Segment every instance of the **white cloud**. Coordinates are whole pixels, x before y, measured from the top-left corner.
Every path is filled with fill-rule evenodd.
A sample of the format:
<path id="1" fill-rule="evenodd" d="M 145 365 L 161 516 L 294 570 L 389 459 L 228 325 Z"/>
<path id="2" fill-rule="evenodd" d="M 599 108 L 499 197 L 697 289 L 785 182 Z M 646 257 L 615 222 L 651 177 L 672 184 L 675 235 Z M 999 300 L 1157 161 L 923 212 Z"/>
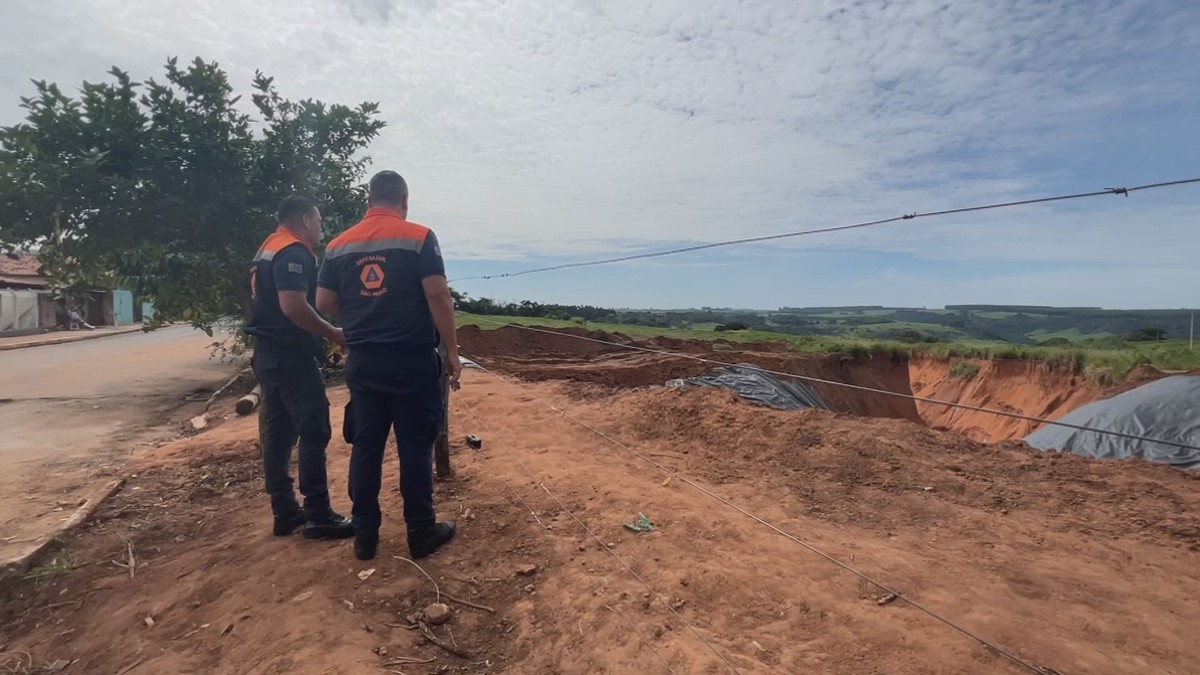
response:
<path id="1" fill-rule="evenodd" d="M 435 227 L 452 257 L 502 259 L 604 255 L 615 251 L 833 225 L 905 212 L 1084 188 L 1100 177 L 1128 178 L 1120 167 L 1081 166 L 1071 158 L 1079 149 L 1104 144 L 1130 119 L 1151 130 L 1160 111 L 1196 102 L 1200 4 L 1143 0 L 964 2 L 863 0 L 855 3 L 781 0 L 656 1 L 432 0 L 200 0 L 185 4 L 132 0 L 9 0 L 0 34 L 0 124 L 17 120 L 16 101 L 32 76 L 67 83 L 99 78 L 111 63 L 132 70 L 137 77 L 157 75 L 167 54 L 220 60 L 244 87 L 257 67 L 274 76 L 285 94 L 346 102 L 378 100 L 390 125 L 372 151 L 377 164 L 404 172 L 413 188 L 413 217 Z M 1143 195 L 1097 207 L 1041 207 L 798 240 L 786 246 L 909 252 L 935 260 L 1035 260 L 1138 265 L 1183 265 L 1200 240 L 1191 227 L 1197 198 Z M 1190 160 L 1176 158 L 1146 179 L 1163 178 Z"/>

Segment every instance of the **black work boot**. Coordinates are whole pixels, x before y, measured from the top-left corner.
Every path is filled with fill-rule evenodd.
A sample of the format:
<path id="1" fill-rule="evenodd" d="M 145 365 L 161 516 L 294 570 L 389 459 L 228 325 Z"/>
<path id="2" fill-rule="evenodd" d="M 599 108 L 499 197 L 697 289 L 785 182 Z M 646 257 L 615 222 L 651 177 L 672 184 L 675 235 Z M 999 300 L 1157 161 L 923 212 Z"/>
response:
<path id="1" fill-rule="evenodd" d="M 358 560 L 368 560 L 372 559 L 376 556 L 379 538 L 378 530 L 367 531 L 357 531 L 355 535 L 355 555 Z"/>
<path id="2" fill-rule="evenodd" d="M 425 558 L 453 539 L 456 532 L 456 524 L 452 521 L 437 524 L 426 528 L 408 529 L 408 541 L 410 553 L 414 559 Z"/>
<path id="3" fill-rule="evenodd" d="M 355 530 L 349 518 L 344 517 L 331 510 L 318 513 L 307 519 L 304 528 L 305 537 L 311 539 L 342 539 L 354 536 Z"/>
<path id="4" fill-rule="evenodd" d="M 280 503 L 272 503 L 272 510 L 274 515 L 273 534 L 277 536 L 288 536 L 292 534 L 299 528 L 305 524 L 306 519 L 298 504 L 293 500 L 289 503 L 281 500 Z"/>
<path id="5" fill-rule="evenodd" d="M 298 511 L 296 513 L 287 515 L 277 515 L 274 517 L 273 534 L 276 536 L 288 536 L 292 534 L 299 528 L 305 524 L 306 520 L 303 514 Z"/>

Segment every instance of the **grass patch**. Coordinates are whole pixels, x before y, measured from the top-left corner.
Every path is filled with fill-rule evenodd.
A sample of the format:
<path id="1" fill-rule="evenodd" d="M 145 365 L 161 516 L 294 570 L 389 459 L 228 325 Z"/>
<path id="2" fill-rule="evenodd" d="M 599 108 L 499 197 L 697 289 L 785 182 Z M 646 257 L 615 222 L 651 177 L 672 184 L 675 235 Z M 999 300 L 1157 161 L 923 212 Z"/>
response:
<path id="1" fill-rule="evenodd" d="M 728 340 L 732 342 L 781 342 L 794 352 L 840 356 L 849 361 L 881 356 L 901 360 L 916 356 L 926 356 L 948 360 L 961 359 L 1017 360 L 1036 361 L 1073 372 L 1120 381 L 1136 366 L 1149 365 L 1164 371 L 1188 371 L 1200 369 L 1200 350 L 1190 351 L 1186 341 L 1167 341 L 1143 343 L 1129 342 L 1113 339 L 1087 345 L 1074 345 L 1070 347 L 1050 347 L 990 342 L 956 342 L 929 344 L 908 344 L 892 340 L 820 335 L 795 335 L 756 330 L 725 332 L 606 323 L 588 323 L 589 329 L 643 338 L 663 336 L 684 339 Z M 474 325 L 482 329 L 495 329 L 507 323 L 555 329 L 580 327 L 570 321 L 525 317 L 483 316 L 460 313 L 457 320 L 460 326 Z"/>
<path id="2" fill-rule="evenodd" d="M 42 588 L 51 584 L 87 563 L 66 550 L 57 553 L 48 561 L 32 568 L 22 576 L 23 580 L 30 582 L 37 588 Z"/>
<path id="3" fill-rule="evenodd" d="M 1068 330 L 1050 331 L 1043 329 L 1038 329 L 1030 332 L 1026 335 L 1031 339 L 1040 342 L 1055 338 L 1059 338 L 1067 340 L 1073 343 L 1078 343 L 1088 340 L 1099 340 L 1117 337 L 1111 333 L 1106 332 L 1092 333 L 1083 333 L 1077 328 L 1072 328 Z"/>
<path id="4" fill-rule="evenodd" d="M 975 363 L 964 361 L 957 361 L 952 364 L 949 369 L 949 376 L 954 379 L 958 379 L 971 380 L 978 376 L 982 366 Z"/>

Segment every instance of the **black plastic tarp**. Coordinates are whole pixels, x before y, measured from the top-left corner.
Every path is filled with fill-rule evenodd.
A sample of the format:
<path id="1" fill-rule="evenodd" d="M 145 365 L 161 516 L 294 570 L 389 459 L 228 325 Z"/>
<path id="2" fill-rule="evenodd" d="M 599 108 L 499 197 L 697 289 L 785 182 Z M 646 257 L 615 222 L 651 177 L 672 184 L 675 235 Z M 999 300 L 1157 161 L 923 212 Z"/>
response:
<path id="1" fill-rule="evenodd" d="M 1200 376 L 1171 376 L 1111 398 L 1086 405 L 1065 415 L 1059 421 L 1089 428 L 1113 431 L 1188 445 L 1200 449 Z M 1183 468 L 1200 468 L 1200 450 L 1053 425 L 1047 425 L 1025 438 L 1028 444 L 1041 450 L 1063 450 L 1079 455 L 1109 459 L 1138 458 L 1166 463 Z"/>
<path id="2" fill-rule="evenodd" d="M 694 378 L 671 380 L 666 384 L 673 387 L 698 386 L 720 387 L 730 389 L 746 400 L 781 410 L 797 410 L 807 408 L 829 409 L 815 389 L 801 382 L 787 382 L 779 379 L 750 364 L 739 364 L 718 369 L 709 375 Z"/>

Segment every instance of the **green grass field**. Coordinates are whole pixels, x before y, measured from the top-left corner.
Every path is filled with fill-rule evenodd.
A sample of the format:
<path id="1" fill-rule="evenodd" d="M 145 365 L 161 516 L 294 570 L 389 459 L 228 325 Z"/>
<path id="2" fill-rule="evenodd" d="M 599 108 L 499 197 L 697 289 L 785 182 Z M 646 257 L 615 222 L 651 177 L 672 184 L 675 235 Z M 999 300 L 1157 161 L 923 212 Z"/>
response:
<path id="1" fill-rule="evenodd" d="M 644 338 L 663 336 L 684 339 L 725 339 L 737 342 L 775 341 L 787 344 L 790 350 L 803 353 L 842 355 L 857 358 L 878 354 L 906 357 L 916 354 L 944 358 L 1012 359 L 1044 361 L 1072 368 L 1099 379 L 1118 381 L 1138 365 L 1150 365 L 1165 371 L 1188 371 L 1200 368 L 1200 349 L 1190 350 L 1186 341 L 1167 341 L 1147 343 L 1123 343 L 1114 341 L 1112 348 L 1075 348 L 1041 347 L 992 342 L 957 342 L 915 345 L 894 341 L 855 337 L 812 335 L 793 335 L 763 331 L 718 332 L 711 330 L 665 328 L 607 323 L 586 323 L 538 318 L 475 315 L 460 313 L 457 320 L 460 326 L 474 325 L 482 329 L 495 329 L 508 323 L 549 328 L 586 328 Z"/>
<path id="2" fill-rule="evenodd" d="M 846 331 L 861 336 L 870 336 L 885 333 L 889 334 L 902 330 L 912 330 L 937 337 L 944 340 L 970 340 L 969 336 L 959 329 L 939 324 L 901 321 L 894 321 L 886 323 L 869 324 L 854 326 L 847 326 Z"/>
<path id="3" fill-rule="evenodd" d="M 1119 337 L 1107 332 L 1095 333 L 1082 333 L 1078 328 L 1073 328 L 1068 330 L 1052 331 L 1041 329 L 1036 330 L 1027 334 L 1030 338 L 1039 342 L 1055 338 L 1061 338 L 1069 340 L 1072 342 L 1080 342 L 1090 339 L 1099 339 L 1114 338 Z"/>

